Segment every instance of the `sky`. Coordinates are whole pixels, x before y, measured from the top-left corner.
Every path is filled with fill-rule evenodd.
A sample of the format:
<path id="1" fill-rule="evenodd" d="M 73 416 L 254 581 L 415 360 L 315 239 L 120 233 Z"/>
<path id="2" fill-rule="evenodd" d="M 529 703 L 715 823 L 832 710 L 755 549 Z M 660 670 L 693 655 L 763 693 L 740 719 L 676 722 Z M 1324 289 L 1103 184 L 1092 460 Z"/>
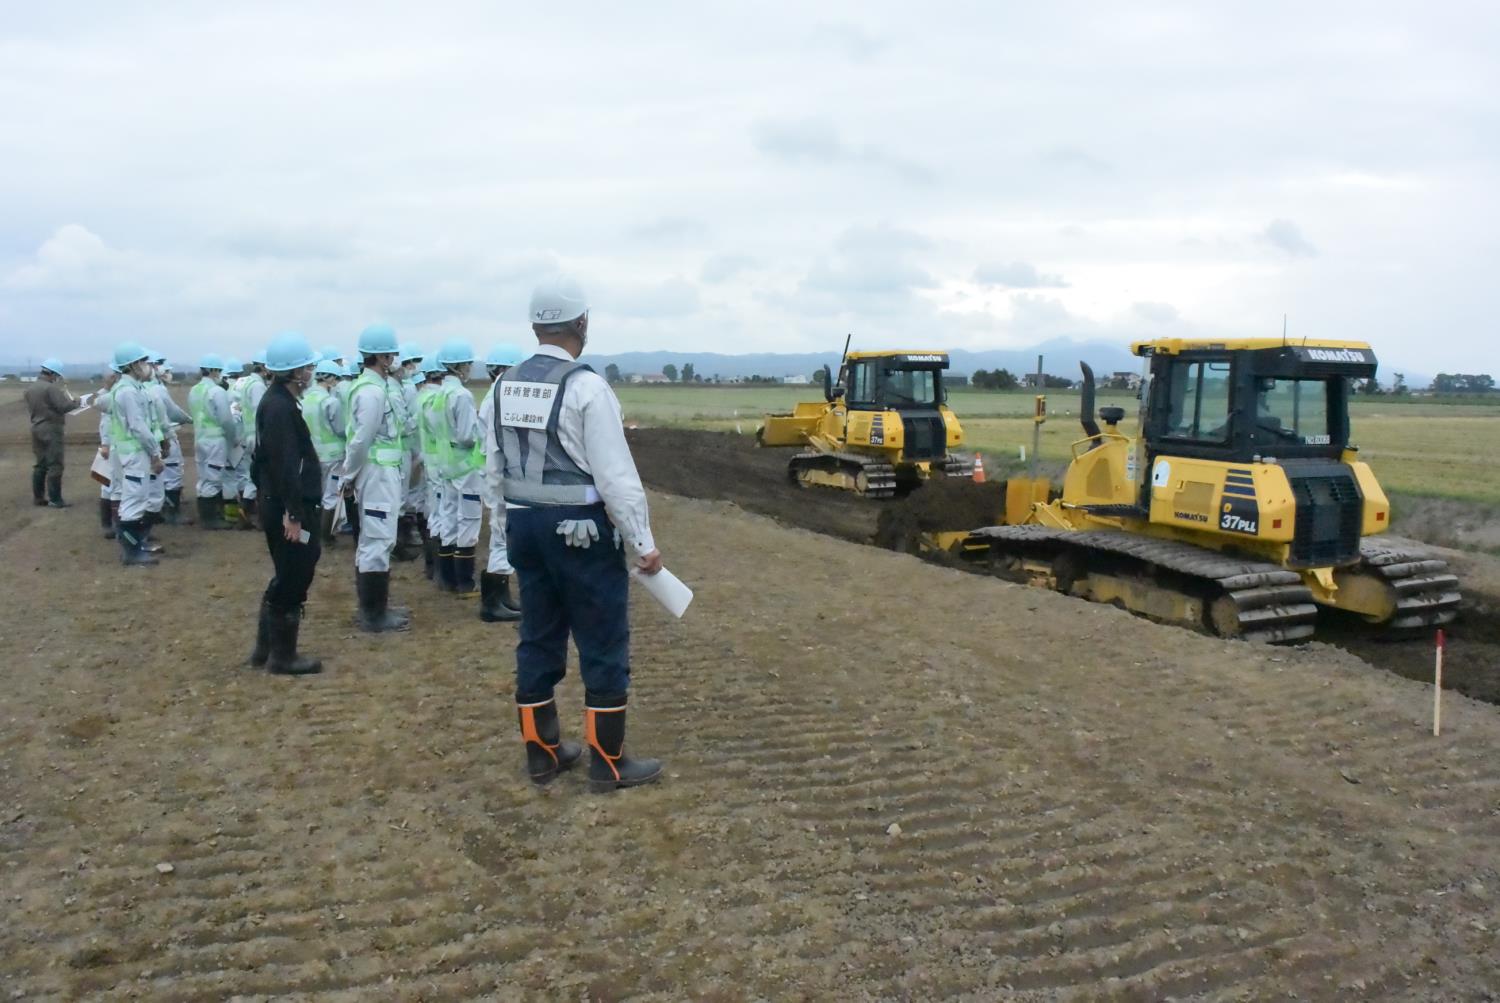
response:
<path id="1" fill-rule="evenodd" d="M 55 355 L 74 363 L 101 357 L 130 338 L 190 363 L 206 351 L 247 353 L 284 329 L 350 348 L 366 323 L 392 322 L 404 340 L 529 343 L 525 304 L 537 278 L 567 270 L 590 291 L 593 350 L 836 351 L 850 331 L 857 347 L 1022 348 L 1053 337 L 1120 342 L 1158 337 L 1280 335 L 1367 339 L 1391 370 L 1500 372 L 1500 59 L 1500 6 L 1488 3 L 870 3 L 414 4 L 0 3 L 0 362 Z"/>

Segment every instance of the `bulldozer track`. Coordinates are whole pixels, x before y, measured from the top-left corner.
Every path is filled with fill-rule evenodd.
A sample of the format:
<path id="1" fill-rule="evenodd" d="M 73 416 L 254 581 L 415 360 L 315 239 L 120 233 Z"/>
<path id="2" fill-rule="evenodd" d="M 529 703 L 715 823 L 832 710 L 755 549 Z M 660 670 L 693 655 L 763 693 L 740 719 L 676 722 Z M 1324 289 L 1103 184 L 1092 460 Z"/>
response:
<path id="1" fill-rule="evenodd" d="M 858 454 L 841 451 L 832 452 L 804 451 L 793 456 L 788 465 L 788 476 L 796 481 L 799 469 L 822 469 L 829 472 L 840 471 L 854 478 L 863 473 L 868 485 L 865 490 L 856 492 L 867 498 L 885 498 L 894 496 L 897 488 L 896 468 L 887 462 Z"/>
<path id="2" fill-rule="evenodd" d="M 1456 618 L 1462 599 L 1457 576 L 1451 573 L 1446 562 L 1418 543 L 1399 539 L 1375 537 L 1361 540 L 1362 564 L 1372 569 L 1393 587 L 1397 598 L 1395 614 L 1385 626 L 1394 633 L 1447 624 Z"/>
<path id="3" fill-rule="evenodd" d="M 974 461 L 972 456 L 967 457 L 957 454 L 948 454 L 943 461 L 942 470 L 945 476 L 955 478 L 972 478 L 974 473 Z"/>
<path id="4" fill-rule="evenodd" d="M 986 544 L 991 554 L 1004 555 L 1009 549 L 1020 555 L 1054 557 L 1065 549 L 1081 554 L 1106 553 L 1128 558 L 1143 572 L 1164 571 L 1198 581 L 1204 586 L 1206 600 L 1227 599 L 1218 609 L 1234 618 L 1232 623 L 1202 624 L 1221 634 L 1255 642 L 1286 643 L 1313 635 L 1318 608 L 1299 574 L 1271 563 L 1222 554 L 1184 543 L 1110 531 L 1069 531 L 1034 525 L 988 527 L 971 534 L 968 540 Z"/>

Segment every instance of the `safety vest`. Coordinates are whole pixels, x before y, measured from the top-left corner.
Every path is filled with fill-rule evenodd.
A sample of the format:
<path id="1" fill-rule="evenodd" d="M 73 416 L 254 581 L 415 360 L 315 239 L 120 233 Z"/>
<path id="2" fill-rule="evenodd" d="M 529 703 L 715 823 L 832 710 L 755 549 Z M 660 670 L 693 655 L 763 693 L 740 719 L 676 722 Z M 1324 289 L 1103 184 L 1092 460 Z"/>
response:
<path id="1" fill-rule="evenodd" d="M 195 440 L 222 440 L 225 436 L 224 430 L 210 407 L 210 394 L 218 385 L 210 379 L 205 377 L 189 392 L 189 409 L 193 422 Z"/>
<path id="2" fill-rule="evenodd" d="M 436 424 L 434 430 L 434 454 L 441 476 L 450 480 L 456 480 L 484 468 L 483 444 L 477 440 L 469 449 L 460 448 L 454 441 L 454 429 L 449 419 L 449 405 L 459 393 L 468 394 L 467 389 L 460 384 L 456 386 L 441 385 L 435 392 L 429 402 Z"/>
<path id="3" fill-rule="evenodd" d="M 418 392 L 418 443 L 424 462 L 435 468 L 437 467 L 438 442 L 444 421 L 441 415 L 443 400 L 438 387 L 425 384 Z"/>
<path id="4" fill-rule="evenodd" d="M 324 405 L 330 398 L 329 392 L 322 387 L 315 385 L 304 394 L 300 406 L 320 461 L 327 463 L 339 461 L 345 453 L 345 441 L 328 421 Z"/>
<path id="5" fill-rule="evenodd" d="M 110 404 L 110 431 L 111 449 L 123 459 L 137 454 L 143 451 L 143 447 L 135 434 L 131 432 L 121 413 L 119 398 L 122 391 L 133 388 L 138 392 L 141 385 L 130 377 L 122 377 L 108 393 Z"/>
<path id="6" fill-rule="evenodd" d="M 256 404 L 252 402 L 251 391 L 257 384 L 264 392 L 265 384 L 259 375 L 251 374 L 241 379 L 236 385 L 235 390 L 241 410 L 242 423 L 245 431 L 243 439 L 248 451 L 253 449 L 256 438 Z"/>
<path id="7" fill-rule="evenodd" d="M 580 468 L 562 447 L 558 430 L 566 381 L 578 371 L 594 371 L 585 364 L 537 354 L 505 372 L 496 389 L 494 416 L 496 440 L 503 452 L 504 496 L 507 502 L 530 506 L 587 505 L 600 501 L 592 476 Z"/>
<path id="8" fill-rule="evenodd" d="M 366 368 L 354 383 L 349 395 L 349 405 L 346 415 L 346 438 L 354 439 L 354 396 L 366 386 L 377 388 L 382 395 L 385 406 L 380 426 L 369 452 L 371 462 L 381 466 L 399 468 L 403 462 L 404 452 L 402 433 L 396 417 L 397 413 L 392 401 L 390 387 L 385 378 L 375 375 L 373 370 Z M 388 428 L 393 431 L 389 434 L 385 433 Z"/>
<path id="9" fill-rule="evenodd" d="M 165 437 L 166 421 L 165 409 L 156 393 L 156 387 L 160 384 L 154 379 L 148 382 L 141 384 L 143 397 L 146 403 L 146 414 L 148 425 L 154 439 L 159 442 Z"/>

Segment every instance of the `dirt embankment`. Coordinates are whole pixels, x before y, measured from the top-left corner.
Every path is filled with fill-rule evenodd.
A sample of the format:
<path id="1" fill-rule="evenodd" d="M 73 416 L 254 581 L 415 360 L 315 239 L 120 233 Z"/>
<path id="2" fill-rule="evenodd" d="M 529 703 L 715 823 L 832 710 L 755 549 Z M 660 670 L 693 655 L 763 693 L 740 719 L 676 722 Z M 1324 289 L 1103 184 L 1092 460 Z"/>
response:
<path id="1" fill-rule="evenodd" d="M 964 481 L 937 480 L 903 497 L 881 501 L 861 499 L 835 490 L 802 488 L 785 476 L 791 449 L 758 449 L 750 436 L 656 428 L 631 431 L 630 438 L 642 476 L 652 487 L 684 496 L 726 500 L 789 525 L 852 541 L 914 554 L 921 533 L 978 528 L 998 522 L 1003 508 L 1003 483 L 977 485 Z M 1447 631 L 1449 647 L 1444 686 L 1493 704 L 1500 700 L 1500 560 L 1480 552 L 1442 551 L 1461 578 L 1465 596 L 1462 618 Z M 1432 680 L 1434 651 L 1428 638 L 1393 640 L 1377 637 L 1358 621 L 1327 610 L 1320 612 L 1319 637 L 1358 655 L 1369 663 L 1414 680 Z M 1427 543 L 1488 538 L 1475 535 L 1491 531 L 1461 503 L 1403 502 L 1398 530 Z"/>

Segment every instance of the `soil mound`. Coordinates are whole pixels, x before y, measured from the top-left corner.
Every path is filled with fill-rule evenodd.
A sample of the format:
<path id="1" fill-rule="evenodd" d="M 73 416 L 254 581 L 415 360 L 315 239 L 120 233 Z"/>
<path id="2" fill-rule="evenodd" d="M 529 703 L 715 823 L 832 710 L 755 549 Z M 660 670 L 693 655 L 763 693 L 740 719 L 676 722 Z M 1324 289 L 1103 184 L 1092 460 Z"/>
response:
<path id="1" fill-rule="evenodd" d="M 878 514 L 874 542 L 884 548 L 911 553 L 918 553 L 918 542 L 923 533 L 971 530 L 1000 523 L 1003 515 L 1005 494 L 1004 482 L 977 484 L 969 480 L 945 478 L 931 481 L 909 495 L 883 507 Z"/>

